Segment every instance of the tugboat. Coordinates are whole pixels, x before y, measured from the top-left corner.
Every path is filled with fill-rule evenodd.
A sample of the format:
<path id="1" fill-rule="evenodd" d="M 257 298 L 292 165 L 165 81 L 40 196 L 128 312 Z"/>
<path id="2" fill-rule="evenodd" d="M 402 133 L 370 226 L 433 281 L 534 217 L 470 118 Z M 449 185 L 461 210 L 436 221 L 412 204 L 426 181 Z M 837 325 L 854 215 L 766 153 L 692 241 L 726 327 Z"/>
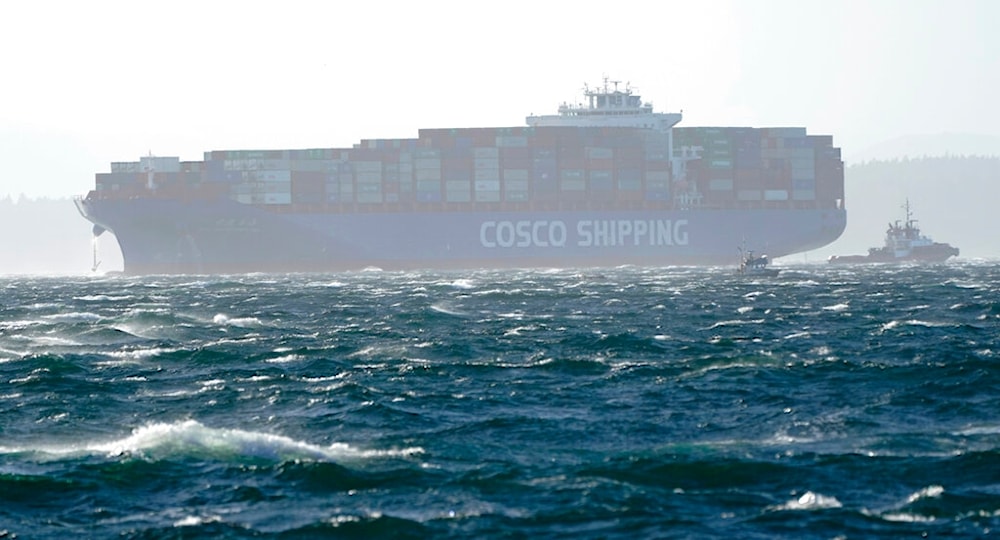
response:
<path id="1" fill-rule="evenodd" d="M 736 273 L 742 276 L 753 276 L 770 277 L 777 276 L 780 270 L 768 267 L 770 260 L 767 255 L 755 256 L 753 251 L 748 251 L 740 247 L 741 261 Z"/>
<path id="2" fill-rule="evenodd" d="M 828 262 L 832 264 L 874 263 L 931 262 L 943 262 L 953 256 L 958 256 L 959 249 L 946 243 L 935 242 L 930 238 L 921 234 L 911 213 L 908 198 L 904 206 L 906 217 L 905 222 L 897 221 L 888 225 L 883 246 L 870 248 L 867 255 L 830 256 Z"/>

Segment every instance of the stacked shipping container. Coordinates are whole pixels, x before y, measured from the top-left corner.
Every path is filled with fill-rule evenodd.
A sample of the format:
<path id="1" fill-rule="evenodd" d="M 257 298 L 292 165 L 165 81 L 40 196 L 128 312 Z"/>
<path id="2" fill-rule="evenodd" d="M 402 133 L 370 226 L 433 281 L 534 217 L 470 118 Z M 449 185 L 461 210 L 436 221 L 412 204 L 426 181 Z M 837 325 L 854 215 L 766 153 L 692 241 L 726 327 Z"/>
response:
<path id="1" fill-rule="evenodd" d="M 808 136 L 805 128 L 743 128 L 707 127 L 703 128 L 678 128 L 674 130 L 674 156 L 698 157 L 687 164 L 688 176 L 703 196 L 707 206 L 731 207 L 764 202 L 769 206 L 795 206 L 828 205 L 843 199 L 843 166 L 839 149 L 833 147 L 831 136 Z"/>
<path id="2" fill-rule="evenodd" d="M 176 158 L 143 158 L 138 162 L 112 163 L 111 173 L 97 174 L 97 190 L 107 196 L 129 196 L 145 191 L 151 179 L 157 193 L 193 196 L 223 193 L 242 203 L 272 207 L 295 207 L 297 211 L 396 211 L 434 203 L 436 210 L 472 210 L 488 204 L 518 209 L 531 204 L 562 205 L 673 207 L 679 194 L 697 193 L 705 207 L 831 205 L 843 197 L 843 164 L 830 136 L 808 136 L 804 128 L 673 128 L 673 156 L 669 133 L 637 128 L 579 127 L 521 127 L 421 130 L 417 139 L 364 140 L 348 149 L 206 151 L 203 162 L 181 162 Z"/>

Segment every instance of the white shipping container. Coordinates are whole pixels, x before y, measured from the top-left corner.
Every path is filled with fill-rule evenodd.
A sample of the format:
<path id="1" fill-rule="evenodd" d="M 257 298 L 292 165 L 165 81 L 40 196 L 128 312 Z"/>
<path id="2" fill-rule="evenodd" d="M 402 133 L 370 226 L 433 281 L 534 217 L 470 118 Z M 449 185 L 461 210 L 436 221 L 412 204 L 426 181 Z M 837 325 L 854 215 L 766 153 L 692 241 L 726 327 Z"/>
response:
<path id="1" fill-rule="evenodd" d="M 500 173 L 498 169 L 476 169 L 474 172 L 474 176 L 475 180 L 499 180 L 500 176 Z"/>
<path id="2" fill-rule="evenodd" d="M 793 157 L 789 159 L 792 170 L 810 170 L 814 169 L 815 165 L 814 159 L 810 157 L 808 158 L 803 158 Z"/>
<path id="3" fill-rule="evenodd" d="M 489 158 L 491 157 L 481 158 L 474 158 L 474 169 L 488 169 L 499 170 L 499 159 L 495 157 Z"/>
<path id="4" fill-rule="evenodd" d="M 422 149 L 414 150 L 413 154 L 415 159 L 440 159 L 441 153 L 439 149 L 426 149 Z"/>
<path id="5" fill-rule="evenodd" d="M 374 172 L 381 173 L 382 169 L 382 161 L 353 161 L 351 163 L 355 172 L 360 172 L 369 173 Z"/>
<path id="6" fill-rule="evenodd" d="M 796 138 L 805 137 L 807 131 L 805 127 L 783 127 L 779 128 L 767 128 L 767 133 L 769 137 Z"/>
<path id="7" fill-rule="evenodd" d="M 496 139 L 496 147 L 528 147 L 528 138 L 525 136 L 498 136 Z"/>
<path id="8" fill-rule="evenodd" d="M 503 177 L 506 181 L 517 180 L 528 180 L 530 176 L 529 175 L 529 171 L 526 169 L 503 169 Z"/>
<path id="9" fill-rule="evenodd" d="M 291 166 L 291 170 L 299 172 L 324 172 L 332 170 L 336 163 L 334 160 L 323 160 L 317 159 L 313 160 L 304 159 L 300 160 L 290 160 Z"/>
<path id="10" fill-rule="evenodd" d="M 287 159 L 262 159 L 258 161 L 258 168 L 266 170 L 291 170 L 291 160 Z"/>
<path id="11" fill-rule="evenodd" d="M 509 192 L 516 191 L 528 191 L 528 185 L 529 181 L 526 179 L 521 180 L 515 179 L 506 179 L 504 181 L 505 191 Z"/>
<path id="12" fill-rule="evenodd" d="M 287 170 L 259 170 L 253 172 L 251 178 L 254 178 L 257 182 L 274 183 L 289 183 L 291 180 L 291 171 Z"/>
<path id="13" fill-rule="evenodd" d="M 180 172 L 180 166 L 179 157 L 164 157 L 148 156 L 140 158 L 140 172 L 145 172 L 151 170 L 158 172 Z"/>
<path id="14" fill-rule="evenodd" d="M 111 173 L 136 173 L 140 172 L 140 162 L 111 162 Z"/>
<path id="15" fill-rule="evenodd" d="M 768 201 L 784 201 L 788 200 L 788 190 L 764 190 L 764 199 Z"/>
<path id="16" fill-rule="evenodd" d="M 476 201 L 481 202 L 500 202 L 500 191 L 477 191 L 475 195 Z"/>
<path id="17" fill-rule="evenodd" d="M 587 158 L 594 159 L 613 159 L 613 151 L 611 148 L 601 147 L 588 147 L 585 149 Z"/>
<path id="18" fill-rule="evenodd" d="M 709 190 L 714 191 L 732 191 L 734 186 L 733 179 L 711 179 L 709 182 Z"/>
<path id="19" fill-rule="evenodd" d="M 382 194 L 378 192 L 372 193 L 365 193 L 359 192 L 356 196 L 357 202 L 362 203 L 379 203 L 383 202 Z"/>
<path id="20" fill-rule="evenodd" d="M 380 182 L 360 182 L 360 180 L 357 184 L 357 189 L 358 193 L 376 193 L 382 191 L 382 186 Z"/>
<path id="21" fill-rule="evenodd" d="M 463 191 L 446 191 L 445 196 L 445 202 L 471 202 L 471 193 L 468 189 Z"/>
<path id="22" fill-rule="evenodd" d="M 415 170 L 415 177 L 417 181 L 434 180 L 441 181 L 441 172 L 440 168 L 436 169 L 419 169 L 419 168 Z"/>
<path id="23" fill-rule="evenodd" d="M 436 170 L 440 171 L 441 167 L 441 162 L 440 158 L 418 158 L 414 160 L 414 170 Z"/>
<path id="24" fill-rule="evenodd" d="M 499 180 L 477 180 L 475 183 L 475 191 L 500 191 L 500 184 Z"/>
<path id="25" fill-rule="evenodd" d="M 496 147 L 475 147 L 474 150 L 474 158 L 478 159 L 485 158 L 489 158 L 498 159 L 499 155 L 499 149 Z"/>
<path id="26" fill-rule="evenodd" d="M 265 193 L 263 203 L 271 205 L 287 204 L 291 204 L 291 193 Z"/>
<path id="27" fill-rule="evenodd" d="M 815 182 L 815 173 L 814 169 L 800 170 L 792 169 L 791 175 L 793 182 L 800 181 Z"/>

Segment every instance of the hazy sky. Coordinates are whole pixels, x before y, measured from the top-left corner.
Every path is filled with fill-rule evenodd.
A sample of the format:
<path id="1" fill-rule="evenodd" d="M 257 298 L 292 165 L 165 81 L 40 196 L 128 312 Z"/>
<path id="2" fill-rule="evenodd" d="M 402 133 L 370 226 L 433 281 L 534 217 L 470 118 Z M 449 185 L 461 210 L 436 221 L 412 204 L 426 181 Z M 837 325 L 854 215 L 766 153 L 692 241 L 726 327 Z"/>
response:
<path id="1" fill-rule="evenodd" d="M 110 161 L 132 161 L 150 153 L 199 160 L 207 149 L 347 147 L 363 138 L 416 138 L 418 128 L 523 125 L 526 114 L 553 113 L 562 101 L 580 101 L 583 83 L 597 84 L 603 76 L 630 82 L 658 111 L 684 111 L 683 125 L 806 126 L 812 134 L 831 134 L 846 156 L 901 135 L 948 132 L 1000 135 L 1000 65 L 999 1 L 992 0 L 775 0 L 614 2 L 506 0 L 502 2 L 384 1 L 352 2 L 147 1 L 57 1 L 5 2 L 0 9 L 0 195 L 55 196 L 82 194 L 93 186 L 94 172 L 108 172 Z"/>

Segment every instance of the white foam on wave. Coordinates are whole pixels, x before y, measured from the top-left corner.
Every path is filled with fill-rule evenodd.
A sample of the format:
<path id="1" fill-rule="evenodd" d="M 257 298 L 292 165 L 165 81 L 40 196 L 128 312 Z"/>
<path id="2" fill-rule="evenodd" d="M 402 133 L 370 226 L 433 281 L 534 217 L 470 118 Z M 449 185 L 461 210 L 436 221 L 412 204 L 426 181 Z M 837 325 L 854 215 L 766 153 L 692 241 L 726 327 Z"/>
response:
<path id="1" fill-rule="evenodd" d="M 926 523 L 935 521 L 934 517 L 908 513 L 895 512 L 883 514 L 880 517 L 886 521 L 908 523 Z"/>
<path id="2" fill-rule="evenodd" d="M 446 303 L 439 303 L 431 304 L 430 309 L 436 312 L 448 315 L 459 317 L 465 317 L 469 315 L 457 309 Z"/>
<path id="3" fill-rule="evenodd" d="M 840 312 L 845 311 L 849 308 L 849 304 L 845 303 L 839 303 L 832 305 L 828 306 L 824 306 L 822 309 L 826 311 L 836 312 Z"/>
<path id="4" fill-rule="evenodd" d="M 727 320 L 716 322 L 706 329 L 711 330 L 722 327 L 735 326 L 739 326 L 751 324 L 762 324 L 766 322 L 765 319 L 754 319 L 750 320 Z"/>
<path id="5" fill-rule="evenodd" d="M 842 504 L 834 497 L 818 494 L 807 490 L 804 494 L 781 505 L 776 506 L 771 508 L 777 510 L 785 510 L 800 511 L 819 510 L 835 508 L 841 508 Z"/>
<path id="6" fill-rule="evenodd" d="M 923 499 L 934 498 L 939 498 L 944 492 L 944 488 L 939 485 L 933 485 L 922 489 L 910 495 L 907 499 L 907 504 L 911 504 Z"/>
<path id="7" fill-rule="evenodd" d="M 262 326 L 262 322 L 256 317 L 252 317 L 232 318 L 222 313 L 214 315 L 213 319 L 213 323 L 226 326 L 244 327 L 245 328 Z"/>
<path id="8" fill-rule="evenodd" d="M 981 426 L 972 426 L 957 432 L 956 435 L 967 436 L 992 435 L 1000 435 L 1000 425 L 985 425 Z"/>
<path id="9" fill-rule="evenodd" d="M 453 281 L 448 284 L 454 288 L 461 289 L 472 289 L 476 287 L 475 283 L 473 280 L 465 278 L 461 278 Z"/>
<path id="10" fill-rule="evenodd" d="M 71 323 L 76 322 L 95 322 L 104 318 L 101 315 L 89 312 L 72 312 L 68 313 L 62 313 L 46 315 L 42 315 L 41 318 L 50 321 Z"/>
<path id="11" fill-rule="evenodd" d="M 172 347 L 151 347 L 149 348 L 139 348 L 131 350 L 125 350 L 109 352 L 107 355 L 122 361 L 129 361 L 133 362 L 169 353 L 175 352 L 180 350 L 180 348 Z M 115 362 L 118 363 L 125 363 L 123 362 Z"/>
<path id="12" fill-rule="evenodd" d="M 132 297 L 129 295 L 119 295 L 98 294 L 94 295 L 86 295 L 74 297 L 73 299 L 79 301 L 97 302 L 104 301 L 116 301 L 127 300 Z"/>
<path id="13" fill-rule="evenodd" d="M 194 456 L 221 459 L 252 458 L 276 461 L 308 460 L 315 461 L 336 461 L 377 457 L 405 457 L 422 453 L 419 447 L 383 450 L 369 450 L 359 449 L 344 443 L 334 443 L 327 447 L 296 440 L 289 437 L 261 432 L 207 427 L 194 419 L 171 423 L 153 423 L 136 429 L 127 437 L 109 442 L 85 445 L 84 450 L 111 456 L 134 455 L 157 459 L 175 456 Z"/>

